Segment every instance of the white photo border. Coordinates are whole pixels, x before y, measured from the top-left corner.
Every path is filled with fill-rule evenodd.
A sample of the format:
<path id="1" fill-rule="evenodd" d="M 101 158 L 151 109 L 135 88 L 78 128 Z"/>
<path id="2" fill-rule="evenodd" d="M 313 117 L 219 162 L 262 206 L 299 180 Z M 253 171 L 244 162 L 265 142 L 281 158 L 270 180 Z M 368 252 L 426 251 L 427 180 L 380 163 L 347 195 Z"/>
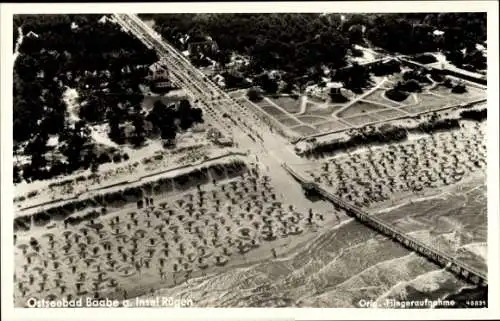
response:
<path id="1" fill-rule="evenodd" d="M 327 320 L 340 319 L 344 320 L 379 319 L 387 320 L 406 319 L 455 319 L 460 320 L 500 318 L 500 307 L 493 302 L 500 302 L 499 291 L 499 227 L 499 135 L 498 131 L 499 123 L 498 72 L 499 68 L 498 43 L 498 2 L 494 1 L 369 1 L 311 2 L 302 2 L 259 2 L 123 3 L 90 3 L 0 4 L 2 26 L 1 31 L 1 160 L 1 222 L 2 320 L 93 320 L 168 320 L 248 320 Z M 488 207 L 488 233 L 489 307 L 485 309 L 458 309 L 412 310 L 364 309 L 344 309 L 282 308 L 278 309 L 256 308 L 224 309 L 206 308 L 173 308 L 166 311 L 162 309 L 89 309 L 39 309 L 13 308 L 13 298 L 14 246 L 12 241 L 13 228 L 12 139 L 12 70 L 13 66 L 12 43 L 13 14 L 69 13 L 96 13 L 127 12 L 142 13 L 225 12 L 408 12 L 473 12 L 487 12 L 488 66 L 488 103 L 491 107 L 488 111 L 488 169 L 487 173 Z"/>

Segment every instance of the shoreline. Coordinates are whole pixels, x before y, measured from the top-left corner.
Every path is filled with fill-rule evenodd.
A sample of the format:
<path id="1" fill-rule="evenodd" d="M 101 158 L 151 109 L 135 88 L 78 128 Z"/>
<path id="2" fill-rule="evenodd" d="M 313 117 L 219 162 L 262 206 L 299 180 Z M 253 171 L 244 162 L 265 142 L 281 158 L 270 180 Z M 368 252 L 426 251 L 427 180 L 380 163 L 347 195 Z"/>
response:
<path id="1" fill-rule="evenodd" d="M 417 194 L 408 192 L 397 196 L 397 203 L 387 208 L 388 202 L 394 203 L 390 201 L 381 202 L 372 207 L 368 207 L 367 210 L 371 212 L 371 215 L 381 215 L 405 206 L 443 197 L 443 195 L 449 194 L 453 190 L 462 185 L 469 184 L 473 182 L 478 183 L 474 185 L 484 185 L 486 182 L 486 174 L 481 172 L 477 172 L 460 181 L 443 187 L 426 189 L 418 194 L 423 194 L 416 197 L 414 196 Z"/>
<path id="2" fill-rule="evenodd" d="M 346 218 L 336 225 L 332 227 L 325 227 L 316 233 L 321 233 L 310 240 L 305 239 L 304 241 L 298 243 L 274 259 L 275 262 L 288 259 L 298 254 L 294 251 L 299 248 L 319 237 L 327 230 L 333 230 L 341 228 L 357 219 L 351 218 Z M 384 214 L 413 203 L 414 204 L 437 198 L 441 198 L 444 193 L 445 195 L 448 191 L 441 191 L 441 193 L 432 195 L 432 189 L 426 193 L 431 194 L 416 199 L 408 198 L 404 201 L 392 207 L 381 209 L 377 212 L 373 213 L 372 215 Z M 267 260 L 272 255 L 267 255 L 252 261 L 243 262 L 242 260 L 226 265 L 230 269 L 251 268 Z M 151 294 L 145 294 L 132 297 L 129 299 L 146 299 L 152 295 L 161 296 L 162 292 L 173 290 L 177 287 L 181 287 L 186 284 L 186 280 L 180 284 L 167 286 L 161 286 Z M 448 190 L 456 189 L 459 185 L 465 185 L 475 181 L 481 184 L 484 174 L 479 175 L 473 175 L 462 181 L 445 187 Z M 453 297 L 468 289 L 474 290 L 478 289 L 478 286 L 470 285 L 465 285 L 450 293 L 445 294 L 441 297 L 442 301 L 449 297 Z M 224 271 L 216 271 L 214 268 L 214 273 L 208 273 L 204 276 L 193 276 L 193 278 L 188 279 L 187 282 L 201 278 L 208 279 L 218 276 L 226 272 Z M 436 269 L 435 271 L 443 270 L 441 269 Z M 408 281 L 404 283 L 409 283 L 412 281 Z M 476 188 L 475 186 L 470 189 Z"/>
<path id="3" fill-rule="evenodd" d="M 295 244 L 288 248 L 281 254 L 272 260 L 273 262 L 277 262 L 289 259 L 297 255 L 296 250 L 300 248 L 304 249 L 307 245 L 307 243 L 312 243 L 323 235 L 324 232 L 338 229 L 356 220 L 353 218 L 348 218 L 335 225 L 332 227 L 323 227 L 321 230 L 310 232 L 308 237 L 304 237 L 304 239 L 299 241 L 295 240 Z M 167 286 L 162 285 L 155 287 L 154 293 L 144 294 L 129 297 L 128 300 L 147 299 L 153 296 L 161 296 L 163 292 L 175 289 L 177 287 L 181 287 L 192 281 L 203 279 L 207 279 L 222 275 L 228 271 L 216 271 L 219 267 L 212 267 L 213 273 L 204 276 L 196 275 L 178 284 Z M 243 269 L 249 269 L 263 263 L 273 257 L 270 254 L 261 256 L 251 261 L 237 259 L 239 260 L 232 263 L 228 263 L 225 267 L 232 269 L 230 270 Z"/>

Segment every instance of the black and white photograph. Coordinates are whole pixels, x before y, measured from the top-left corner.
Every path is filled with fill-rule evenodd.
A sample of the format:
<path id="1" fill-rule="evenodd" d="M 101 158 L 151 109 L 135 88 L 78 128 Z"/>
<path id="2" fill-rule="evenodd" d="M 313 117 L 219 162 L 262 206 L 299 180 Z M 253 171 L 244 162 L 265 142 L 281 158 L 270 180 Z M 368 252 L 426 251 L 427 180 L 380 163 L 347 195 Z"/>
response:
<path id="1" fill-rule="evenodd" d="M 498 270 L 492 271 L 490 234 L 497 240 L 498 226 L 489 227 L 489 215 L 498 216 L 498 201 L 498 168 L 488 176 L 490 166 L 498 167 L 498 150 L 492 151 L 489 142 L 498 143 L 498 99 L 493 105 L 489 99 L 489 84 L 498 96 L 498 83 L 487 84 L 496 69 L 489 65 L 488 10 L 443 10 L 377 12 L 376 1 L 369 11 L 306 10 L 270 10 L 266 12 L 218 10 L 199 12 L 154 9 L 154 4 L 134 12 L 112 7 L 88 14 L 87 10 L 60 12 L 14 12 L 1 26 L 11 24 L 9 43 L 2 42 L 2 73 L 11 73 L 8 104 L 2 94 L 2 143 L 9 138 L 8 149 L 2 144 L 2 168 L 13 175 L 2 174 L 2 186 L 10 186 L 10 192 L 2 194 L 2 207 L 9 202 L 10 213 L 1 219 L 11 232 L 8 237 L 12 273 L 2 279 L 13 282 L 9 305 L 17 309 L 92 308 L 329 308 L 446 310 L 450 309 L 487 310 L 493 305 L 488 279 L 498 277 Z M 498 47 L 489 50 L 498 68 Z M 496 163 L 490 164 L 490 153 L 495 153 Z M 490 187 L 497 196 L 489 200 Z M 488 122 L 488 109 L 495 118 Z"/>

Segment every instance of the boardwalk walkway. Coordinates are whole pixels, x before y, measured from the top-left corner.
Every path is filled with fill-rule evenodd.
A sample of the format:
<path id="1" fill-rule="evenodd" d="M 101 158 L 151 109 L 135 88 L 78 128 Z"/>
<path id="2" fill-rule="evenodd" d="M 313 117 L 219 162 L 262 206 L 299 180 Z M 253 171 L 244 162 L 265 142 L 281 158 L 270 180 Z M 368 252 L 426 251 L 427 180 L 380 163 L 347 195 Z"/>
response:
<path id="1" fill-rule="evenodd" d="M 386 223 L 356 206 L 346 202 L 340 198 L 332 194 L 318 184 L 308 180 L 285 163 L 282 165 L 294 178 L 300 182 L 305 189 L 315 191 L 333 203 L 340 208 L 344 209 L 349 215 L 353 216 L 362 223 L 389 237 L 398 242 L 407 248 L 421 255 L 434 262 L 440 266 L 448 269 L 460 277 L 476 285 L 487 286 L 487 277 L 484 273 L 456 260 L 452 257 L 408 235 L 403 231 Z"/>

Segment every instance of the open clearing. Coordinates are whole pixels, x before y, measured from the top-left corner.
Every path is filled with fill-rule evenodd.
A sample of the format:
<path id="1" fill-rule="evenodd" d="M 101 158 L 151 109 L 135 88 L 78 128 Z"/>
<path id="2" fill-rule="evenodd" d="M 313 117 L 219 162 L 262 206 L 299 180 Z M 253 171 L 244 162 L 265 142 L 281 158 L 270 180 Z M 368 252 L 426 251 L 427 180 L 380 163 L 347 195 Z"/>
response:
<path id="1" fill-rule="evenodd" d="M 337 116 L 341 118 L 347 118 L 360 115 L 365 113 L 369 113 L 374 111 L 387 109 L 386 108 L 386 107 L 369 103 L 368 102 L 358 101 L 346 109 L 338 113 Z"/>
<path id="2" fill-rule="evenodd" d="M 362 126 L 366 124 L 378 121 L 380 120 L 374 117 L 375 116 L 367 115 L 359 115 L 361 116 L 356 116 L 349 118 L 343 119 L 349 123 L 353 124 L 355 126 Z"/>
<path id="3" fill-rule="evenodd" d="M 344 130 L 349 128 L 348 126 L 337 121 L 330 121 L 332 122 L 323 123 L 315 125 L 315 126 L 319 132 L 325 132 L 337 130 Z"/>
<path id="4" fill-rule="evenodd" d="M 435 95 L 423 93 L 417 94 L 418 103 L 409 105 L 403 109 L 408 109 L 408 111 L 416 113 L 426 111 L 430 111 L 447 106 L 452 105 L 458 103 L 452 98 L 435 96 Z"/>
<path id="5" fill-rule="evenodd" d="M 275 97 L 270 97 L 266 98 L 268 99 L 284 109 L 288 112 L 291 113 L 298 113 L 300 110 L 300 99 L 296 99 L 289 97 L 283 96 L 284 97 L 273 98 Z"/>
<path id="6" fill-rule="evenodd" d="M 486 98 L 486 93 L 483 89 L 472 86 L 467 86 L 467 92 L 462 94 L 451 93 L 451 89 L 439 85 L 429 91 L 432 93 L 445 97 L 446 100 L 450 101 L 454 101 L 458 103 L 464 103 L 471 102 L 478 99 Z"/>
<path id="7" fill-rule="evenodd" d="M 301 121 L 305 123 L 313 125 L 317 123 L 328 121 L 330 118 L 318 116 L 298 116 L 297 118 Z"/>
<path id="8" fill-rule="evenodd" d="M 268 105 L 260 107 L 269 114 L 274 117 L 277 118 L 287 117 L 289 115 L 283 111 L 279 109 L 274 106 Z"/>
<path id="9" fill-rule="evenodd" d="M 280 118 L 277 120 L 285 126 L 290 127 L 296 126 L 301 124 L 301 123 L 294 119 L 287 116 L 286 117 Z"/>
<path id="10" fill-rule="evenodd" d="M 306 136 L 310 135 L 317 134 L 317 131 L 308 126 L 302 125 L 291 128 L 293 129 L 293 130 L 301 135 Z"/>
<path id="11" fill-rule="evenodd" d="M 390 119 L 394 118 L 407 116 L 407 114 L 403 112 L 393 109 L 390 109 L 382 111 L 376 113 L 376 117 L 380 119 Z"/>
<path id="12" fill-rule="evenodd" d="M 312 103 L 308 103 L 304 115 L 313 116 L 330 116 L 335 112 L 339 110 L 344 106 L 342 105 L 323 104 L 321 105 Z"/>
<path id="13" fill-rule="evenodd" d="M 385 91 L 387 90 L 381 89 L 376 89 L 374 92 L 366 96 L 365 96 L 364 100 L 369 101 L 376 102 L 381 104 L 388 105 L 393 107 L 397 107 L 401 105 L 401 104 L 397 102 L 385 97 Z"/>

